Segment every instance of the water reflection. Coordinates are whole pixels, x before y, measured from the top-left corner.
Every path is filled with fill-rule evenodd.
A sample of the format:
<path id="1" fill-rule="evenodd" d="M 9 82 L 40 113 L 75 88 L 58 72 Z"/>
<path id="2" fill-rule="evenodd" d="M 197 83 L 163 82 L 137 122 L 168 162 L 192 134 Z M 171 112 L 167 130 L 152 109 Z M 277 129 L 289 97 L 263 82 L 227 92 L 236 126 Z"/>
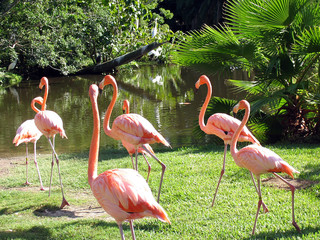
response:
<path id="1" fill-rule="evenodd" d="M 197 120 L 200 107 L 206 95 L 206 88 L 201 88 L 198 94 L 194 95 L 194 85 L 200 74 L 174 65 L 172 66 L 146 66 L 131 71 L 119 72 L 115 77 L 118 83 L 119 91 L 118 99 L 111 116 L 111 123 L 116 116 L 122 114 L 122 100 L 129 99 L 131 111 L 140 114 L 148 119 L 155 127 L 170 143 L 174 147 L 188 146 L 196 143 L 192 135 L 192 129 Z M 56 150 L 60 153 L 87 151 L 90 145 L 93 124 L 90 100 L 88 96 L 89 84 L 101 82 L 103 76 L 97 75 L 86 75 L 82 76 L 49 78 L 50 89 L 47 104 L 47 109 L 56 111 L 64 121 L 64 126 L 68 139 L 61 139 L 58 135 L 56 139 Z M 18 127 L 23 121 L 33 118 L 35 114 L 30 107 L 31 100 L 37 96 L 43 96 L 38 87 L 40 79 L 24 82 L 15 88 L 0 93 L 0 157 L 7 157 L 13 155 L 24 155 L 26 146 L 13 147 L 12 140 Z M 209 76 L 213 83 L 213 95 L 223 97 L 236 98 L 224 84 L 224 79 L 231 75 L 224 75 Z M 112 97 L 112 88 L 107 86 L 98 100 L 100 114 L 102 118 Z M 101 135 L 101 147 L 121 149 L 122 145 L 118 142 L 106 136 L 102 130 Z M 41 137 L 37 145 L 39 149 L 38 153 L 49 153 L 50 149 L 47 140 Z M 153 145 L 154 149 L 163 147 L 160 145 Z"/>

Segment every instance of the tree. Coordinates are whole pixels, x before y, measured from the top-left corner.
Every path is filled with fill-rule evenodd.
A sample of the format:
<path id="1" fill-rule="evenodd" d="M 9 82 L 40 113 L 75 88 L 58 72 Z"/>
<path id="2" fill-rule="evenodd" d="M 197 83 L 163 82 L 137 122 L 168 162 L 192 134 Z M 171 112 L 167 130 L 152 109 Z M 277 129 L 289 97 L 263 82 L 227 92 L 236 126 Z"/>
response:
<path id="1" fill-rule="evenodd" d="M 152 13 L 158 4 L 158 0 L 154 1 L 142 0 L 114 0 L 110 1 L 98 0 L 49 0 L 19 1 L 14 5 L 15 1 L 8 0 L 1 10 L 5 14 L 0 17 L 0 46 L 3 50 L 0 54 L 0 66 L 4 67 L 18 57 L 18 64 L 21 68 L 15 69 L 27 75 L 40 74 L 53 72 L 65 75 L 76 72 L 84 67 L 92 65 L 97 63 L 97 58 L 107 61 L 155 41 L 151 36 L 151 30 L 153 23 L 157 18 L 159 29 L 157 39 L 159 41 L 166 40 L 173 35 L 168 26 L 163 24 L 164 18 L 171 17 L 170 13 L 163 9 L 159 14 Z"/>
<path id="2" fill-rule="evenodd" d="M 213 27 L 205 26 L 200 30 L 189 33 L 189 38 L 177 47 L 175 57 L 175 62 L 201 70 L 204 69 L 212 71 L 239 69 L 247 71 L 252 77 L 254 81 L 228 80 L 240 91 L 245 90 L 252 105 L 252 114 L 260 114 L 260 124 L 255 124 L 254 131 L 262 133 L 266 129 L 270 131 L 271 125 L 277 125 L 281 131 L 282 137 L 292 140 L 313 136 L 318 138 L 320 133 L 320 93 L 319 70 L 320 36 L 320 14 L 319 1 L 307 0 L 233 0 L 226 3 L 225 9 L 226 23 Z"/>

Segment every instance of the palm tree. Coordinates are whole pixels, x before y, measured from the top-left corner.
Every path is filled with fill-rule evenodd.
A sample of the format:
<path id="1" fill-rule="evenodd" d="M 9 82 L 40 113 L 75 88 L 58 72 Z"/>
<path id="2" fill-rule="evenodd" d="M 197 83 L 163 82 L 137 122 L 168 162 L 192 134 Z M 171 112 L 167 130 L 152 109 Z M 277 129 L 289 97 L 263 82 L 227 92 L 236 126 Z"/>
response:
<path id="1" fill-rule="evenodd" d="M 229 80 L 234 86 L 236 90 L 241 91 L 245 90 L 252 105 L 252 112 L 261 114 L 264 118 L 272 119 L 273 125 L 276 121 L 282 130 L 282 136 L 288 139 L 303 138 L 309 136 L 318 136 L 320 132 L 320 84 L 319 80 L 320 28 L 320 9 L 318 0 L 231 0 L 226 2 L 225 9 L 225 23 L 218 26 L 210 27 L 205 25 L 201 30 L 191 32 L 184 41 L 179 44 L 174 55 L 174 60 L 181 65 L 192 67 L 200 70 L 219 71 L 229 69 L 242 69 L 252 75 L 253 81 Z M 268 120 L 264 122 L 255 130 L 268 129 Z"/>

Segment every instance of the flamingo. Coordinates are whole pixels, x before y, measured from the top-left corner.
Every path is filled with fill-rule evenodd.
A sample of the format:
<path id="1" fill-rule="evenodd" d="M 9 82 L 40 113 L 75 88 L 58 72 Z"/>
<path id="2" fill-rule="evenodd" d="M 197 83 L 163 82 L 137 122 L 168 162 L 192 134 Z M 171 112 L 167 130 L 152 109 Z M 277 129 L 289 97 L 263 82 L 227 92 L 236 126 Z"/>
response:
<path id="1" fill-rule="evenodd" d="M 40 190 L 43 191 L 45 190 L 43 186 L 43 185 L 36 157 L 36 144 L 39 139 L 42 135 L 43 134 L 39 131 L 34 122 L 34 119 L 30 119 L 25 121 L 19 126 L 19 127 L 16 132 L 16 134 L 13 140 L 13 145 L 14 143 L 16 147 L 17 146 L 22 143 L 25 143 L 26 145 L 26 185 L 31 185 L 28 181 L 28 143 L 30 142 L 34 144 L 34 162 L 38 173 L 40 184 Z M 43 99 L 42 97 L 38 97 L 33 100 L 35 102 L 40 103 L 38 104 L 43 104 Z"/>
<path id="2" fill-rule="evenodd" d="M 212 88 L 211 83 L 209 79 L 206 75 L 202 75 L 198 80 L 195 85 L 196 89 L 199 89 L 201 85 L 206 84 L 208 89 L 207 95 L 200 112 L 199 117 L 199 125 L 202 131 L 203 131 L 207 134 L 212 134 L 217 136 L 224 141 L 224 156 L 223 165 L 218 183 L 216 189 L 212 203 L 212 207 L 215 201 L 218 190 L 222 177 L 225 172 L 225 165 L 227 148 L 228 144 L 230 145 L 232 137 L 234 133 L 239 126 L 241 122 L 237 119 L 229 115 L 222 113 L 217 113 L 210 116 L 207 121 L 207 123 L 205 126 L 204 120 L 204 116 L 212 94 Z M 245 126 L 240 134 L 238 141 L 243 142 L 248 142 L 255 143 L 259 145 L 261 144 Z M 256 189 L 258 191 L 252 174 L 252 179 Z M 264 211 L 267 212 L 267 207 L 263 204 Z"/>
<path id="3" fill-rule="evenodd" d="M 134 169 L 138 170 L 137 162 L 136 161 L 136 166 L 134 166 L 133 154 L 135 153 L 135 146 L 125 141 L 122 141 L 122 145 L 126 148 L 131 158 L 133 166 L 133 170 Z M 149 177 L 151 169 L 151 165 L 150 164 L 145 156 L 146 155 L 151 156 L 141 147 L 138 148 L 138 153 L 141 153 L 145 160 L 148 166 L 148 172 L 147 179 L 146 181 L 148 182 Z M 130 110 L 130 104 L 128 100 L 126 98 L 123 102 L 123 108 L 122 106 L 123 113 L 129 114 Z M 154 154 L 155 154 L 152 148 L 149 144 L 144 144 L 144 147 L 148 148 L 148 150 Z"/>
<path id="4" fill-rule="evenodd" d="M 119 227 L 122 240 L 125 240 L 122 226 L 122 222 L 128 220 L 130 223 L 132 238 L 135 239 L 133 220 L 146 217 L 153 217 L 158 219 L 163 222 L 171 223 L 164 209 L 156 202 L 148 185 L 144 179 L 136 170 L 130 169 L 116 169 L 108 170 L 98 175 L 97 173 L 100 138 L 100 121 L 97 100 L 99 90 L 97 85 L 92 84 L 89 89 L 89 93 L 92 105 L 94 126 L 89 155 L 88 168 L 88 181 L 94 196 L 105 211 L 115 219 Z"/>
<path id="5" fill-rule="evenodd" d="M 275 172 L 285 172 L 293 178 L 293 173 L 300 173 L 296 170 L 275 153 L 268 149 L 258 145 L 257 144 L 249 145 L 237 151 L 236 145 L 239 138 L 241 132 L 248 120 L 250 112 L 250 104 L 246 100 L 242 100 L 233 108 L 233 112 L 236 113 L 241 109 L 245 109 L 245 114 L 240 126 L 237 129 L 232 138 L 230 148 L 231 154 L 234 159 L 235 163 L 240 167 L 248 169 L 252 173 L 254 174 L 257 180 L 259 201 L 255 220 L 252 235 L 254 234 L 259 213 L 260 208 L 262 204 L 262 197 L 260 185 L 260 174 L 271 173 L 278 178 L 286 183 L 290 187 L 292 195 L 292 223 L 298 232 L 300 232 L 300 228 L 295 221 L 294 208 L 294 195 L 295 187 L 282 177 Z"/>
<path id="6" fill-rule="evenodd" d="M 45 85 L 45 91 L 43 103 L 40 111 L 32 106 L 33 110 L 37 112 L 34 118 L 35 124 L 42 134 L 47 138 L 52 149 L 55 157 L 58 169 L 59 176 L 62 195 L 62 203 L 60 207 L 61 209 L 65 206 L 70 204 L 65 199 L 60 171 L 58 155 L 57 154 L 54 147 L 54 143 L 55 135 L 59 133 L 62 138 L 67 138 L 66 134 L 64 129 L 62 120 L 58 114 L 53 111 L 47 110 L 45 109 L 49 88 L 48 80 L 46 77 L 42 77 L 38 88 L 42 89 Z M 52 159 L 51 170 L 50 182 L 49 191 L 49 195 L 50 197 L 52 180 L 53 171 L 54 159 Z M 50 138 L 54 139 L 52 144 Z"/>
<path id="7" fill-rule="evenodd" d="M 117 98 L 118 89 L 116 81 L 113 76 L 107 74 L 101 82 L 100 81 L 99 87 L 101 90 L 107 85 L 111 84 L 113 87 L 113 96 L 111 101 L 106 112 L 103 125 L 104 130 L 107 135 L 115 139 L 127 142 L 131 144 L 135 147 L 135 151 L 136 163 L 137 163 L 138 148 L 141 147 L 155 159 L 162 167 L 162 171 L 157 200 L 159 202 L 160 197 L 160 193 L 163 180 L 164 173 L 166 169 L 166 165 L 159 160 L 155 155 L 144 146 L 146 144 L 161 143 L 168 147 L 171 147 L 167 141 L 153 126 L 149 121 L 140 115 L 131 113 L 129 114 L 123 114 L 117 117 L 113 122 L 111 130 L 109 125 L 111 113 Z"/>

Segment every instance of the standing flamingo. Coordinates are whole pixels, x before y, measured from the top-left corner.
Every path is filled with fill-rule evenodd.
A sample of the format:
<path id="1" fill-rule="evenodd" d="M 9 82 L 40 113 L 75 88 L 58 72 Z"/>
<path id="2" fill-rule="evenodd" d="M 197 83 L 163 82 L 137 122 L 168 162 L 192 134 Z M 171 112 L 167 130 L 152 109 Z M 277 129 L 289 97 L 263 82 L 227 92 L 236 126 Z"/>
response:
<path id="1" fill-rule="evenodd" d="M 245 109 L 245 115 L 240 125 L 237 129 L 232 138 L 230 148 L 231 154 L 234 159 L 235 163 L 240 167 L 248 169 L 252 173 L 256 176 L 258 187 L 258 194 L 259 198 L 257 211 L 252 234 L 254 234 L 258 216 L 260 208 L 262 204 L 262 197 L 260 185 L 260 174 L 271 173 L 287 184 L 288 184 L 291 190 L 292 194 L 292 223 L 296 230 L 300 232 L 300 228 L 295 221 L 294 210 L 294 195 L 295 187 L 282 177 L 275 172 L 285 172 L 293 178 L 293 173 L 300 173 L 282 159 L 277 154 L 270 150 L 261 146 L 256 145 L 258 144 L 249 145 L 237 151 L 236 145 L 239 138 L 241 132 L 248 120 L 250 112 L 250 107 L 249 103 L 245 100 L 241 100 L 233 109 L 234 113 L 236 113 L 241 109 Z"/>
<path id="2" fill-rule="evenodd" d="M 45 190 L 43 186 L 43 185 L 36 157 L 36 144 L 38 140 L 42 135 L 43 134 L 39 131 L 34 122 L 34 119 L 29 119 L 31 120 L 27 120 L 20 125 L 16 132 L 16 134 L 13 140 L 13 145 L 14 143 L 16 147 L 17 146 L 22 143 L 26 143 L 26 183 L 24 184 L 28 185 L 30 184 L 28 181 L 28 143 L 30 142 L 34 144 L 34 162 L 38 173 L 40 184 L 40 190 L 43 191 Z M 36 102 L 40 104 L 43 104 L 43 97 L 39 97 L 34 99 L 34 102 Z"/>
<path id="3" fill-rule="evenodd" d="M 35 124 L 42 134 L 47 138 L 52 149 L 55 157 L 58 169 L 62 195 L 62 203 L 60 207 L 62 209 L 64 206 L 69 205 L 64 196 L 62 181 L 60 171 L 58 155 L 57 154 L 54 147 L 54 143 L 55 135 L 59 133 L 62 138 L 67 138 L 66 134 L 64 129 L 62 120 L 58 114 L 53 111 L 45 110 L 46 102 L 48 94 L 49 89 L 48 80 L 46 77 L 42 77 L 38 88 L 42 89 L 44 85 L 45 87 L 44 101 L 40 112 L 39 109 L 33 108 L 33 110 L 37 112 L 34 119 L 35 120 Z M 49 191 L 49 195 L 50 197 L 52 180 L 53 171 L 54 159 L 52 159 L 51 170 L 50 182 Z M 54 139 L 52 144 L 50 138 Z"/>
<path id="4" fill-rule="evenodd" d="M 225 171 L 225 165 L 227 148 L 228 144 L 230 145 L 232 137 L 234 133 L 239 126 L 241 122 L 237 119 L 229 115 L 222 113 L 217 113 L 210 116 L 207 121 L 207 126 L 204 122 L 204 117 L 206 110 L 211 98 L 212 92 L 212 88 L 211 83 L 208 77 L 203 74 L 196 83 L 195 86 L 197 90 L 201 85 L 206 84 L 208 89 L 207 95 L 200 112 L 199 117 L 199 123 L 201 130 L 208 134 L 212 134 L 217 136 L 223 140 L 225 145 L 224 150 L 224 156 L 223 165 L 218 183 L 216 189 L 212 203 L 213 207 L 215 200 L 222 177 Z M 238 141 L 255 143 L 259 145 L 261 144 L 245 126 L 240 134 Z M 253 182 L 257 191 L 257 188 L 253 176 L 252 177 Z M 268 211 L 265 205 L 263 204 L 264 211 L 266 212 Z"/>
<path id="5" fill-rule="evenodd" d="M 116 81 L 112 75 L 108 75 L 100 82 L 99 87 L 101 90 L 107 85 L 111 84 L 113 87 L 113 96 L 111 101 L 106 112 L 103 125 L 104 130 L 107 135 L 115 139 L 127 142 L 133 145 L 135 148 L 136 163 L 137 163 L 138 148 L 141 147 L 153 157 L 162 167 L 162 173 L 158 193 L 158 197 L 157 199 L 159 203 L 161 187 L 165 170 L 166 169 L 166 165 L 160 161 L 157 157 L 144 146 L 144 144 L 161 143 L 166 146 L 170 147 L 170 145 L 166 140 L 153 126 L 149 121 L 140 115 L 136 114 L 123 114 L 117 117 L 113 122 L 111 130 L 109 125 L 111 113 L 117 98 L 118 89 Z"/>
<path id="6" fill-rule="evenodd" d="M 122 222 L 126 220 L 130 221 L 130 226 L 132 238 L 135 239 L 133 220 L 146 217 L 153 217 L 170 224 L 170 221 L 164 209 L 156 202 L 148 185 L 144 179 L 136 170 L 130 169 L 118 169 L 108 170 L 98 175 L 97 174 L 100 138 L 100 121 L 97 100 L 99 90 L 97 85 L 92 84 L 89 89 L 89 93 L 92 105 L 94 126 L 89 155 L 88 168 L 88 182 L 95 197 L 104 210 L 115 219 L 119 227 L 122 240 L 125 240 L 122 226 Z"/>
<path id="7" fill-rule="evenodd" d="M 134 166 L 133 156 L 132 156 L 135 152 L 135 146 L 125 141 L 122 141 L 123 146 L 126 148 L 131 158 L 133 166 L 133 170 L 134 169 L 138 170 L 138 165 L 136 161 L 136 166 Z M 145 155 L 151 156 L 141 147 L 138 148 L 138 153 L 141 153 L 145 160 L 148 166 L 148 171 L 147 180 L 145 181 L 149 182 L 148 181 L 151 169 L 151 166 L 147 159 Z M 123 102 L 123 108 L 122 106 L 123 112 L 124 113 L 129 114 L 130 110 L 130 105 L 128 100 L 126 98 Z M 152 148 L 149 144 L 144 144 L 144 148 L 145 147 L 151 152 L 154 154 L 155 154 Z"/>

